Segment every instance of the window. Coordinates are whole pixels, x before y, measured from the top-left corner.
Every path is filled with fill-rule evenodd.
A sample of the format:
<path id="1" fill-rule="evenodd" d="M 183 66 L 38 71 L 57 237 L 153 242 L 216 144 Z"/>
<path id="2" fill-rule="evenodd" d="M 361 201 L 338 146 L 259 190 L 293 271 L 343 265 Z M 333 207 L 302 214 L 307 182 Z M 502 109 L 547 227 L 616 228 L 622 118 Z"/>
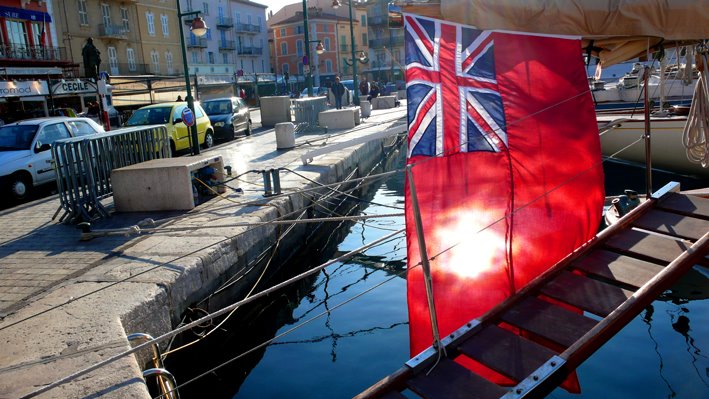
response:
<path id="1" fill-rule="evenodd" d="M 251 15 L 247 15 L 247 22 L 250 26 L 252 23 L 252 17 Z"/>
<path id="2" fill-rule="evenodd" d="M 204 2 L 203 3 L 202 13 L 205 15 L 209 15 L 209 4 L 210 3 Z"/>
<path id="3" fill-rule="evenodd" d="M 156 74 L 160 73 L 160 63 L 159 54 L 157 51 L 153 50 L 151 51 L 152 71 L 155 75 Z"/>
<path id="4" fill-rule="evenodd" d="M 240 18 L 241 16 L 239 12 L 236 12 L 235 15 L 235 19 L 237 24 L 241 24 L 241 20 Z"/>
<path id="5" fill-rule="evenodd" d="M 301 40 L 297 40 L 296 43 L 296 52 L 298 56 L 302 56 L 303 54 L 303 41 Z"/>
<path id="6" fill-rule="evenodd" d="M 208 28 L 205 36 L 207 40 L 211 40 L 211 30 L 209 29 Z"/>
<path id="7" fill-rule="evenodd" d="M 146 12 L 146 16 L 148 28 L 148 34 L 151 36 L 155 36 L 155 31 L 154 16 L 152 12 Z"/>
<path id="8" fill-rule="evenodd" d="M 110 73 L 113 75 L 119 75 L 118 61 L 116 49 L 115 47 L 107 47 L 109 62 Z"/>
<path id="9" fill-rule="evenodd" d="M 366 45 L 367 43 L 367 33 L 363 33 L 361 34 L 362 38 L 362 45 Z"/>
<path id="10" fill-rule="evenodd" d="M 31 23 L 31 27 L 33 42 L 34 45 L 37 46 L 43 43 L 42 24 L 38 23 Z M 1 44 L 2 40 L 0 40 Z"/>
<path id="11" fill-rule="evenodd" d="M 128 8 L 122 7 L 120 9 L 121 14 L 122 26 L 125 32 L 130 32 Z"/>
<path id="12" fill-rule="evenodd" d="M 214 54 L 213 52 L 208 52 L 208 61 L 210 64 L 214 64 L 215 63 Z"/>
<path id="13" fill-rule="evenodd" d="M 300 75 L 304 75 L 303 66 L 302 62 L 299 62 L 298 65 L 298 74 Z"/>
<path id="14" fill-rule="evenodd" d="M 285 73 L 289 73 L 289 64 L 285 63 L 283 64 L 282 65 L 282 72 Z"/>
<path id="15" fill-rule="evenodd" d="M 325 51 L 330 51 L 330 40 L 327 36 L 323 41 L 323 46 Z"/>
<path id="16" fill-rule="evenodd" d="M 79 15 L 80 25 L 84 26 L 89 24 L 88 17 L 86 0 L 78 0 L 77 3 L 78 3 L 78 7 Z"/>
<path id="17" fill-rule="evenodd" d="M 83 121 L 78 120 L 74 121 L 67 122 L 72 130 L 74 136 L 76 137 L 80 136 L 84 136 L 97 133 L 89 124 Z"/>
<path id="18" fill-rule="evenodd" d="M 28 46 L 28 39 L 27 35 L 26 26 L 24 22 L 16 20 L 7 19 L 5 22 L 8 36 L 8 41 L 9 43 L 24 47 Z M 25 57 L 30 55 L 23 51 L 21 57 Z"/>
<path id="19" fill-rule="evenodd" d="M 194 9 L 193 4 L 193 0 L 187 0 L 186 4 L 187 6 L 186 11 L 192 11 Z"/>
<path id="20" fill-rule="evenodd" d="M 286 42 L 282 42 L 281 45 L 281 55 L 287 55 L 288 53 L 288 47 Z"/>
<path id="21" fill-rule="evenodd" d="M 332 71 L 332 61 L 330 60 L 326 60 L 325 64 L 326 66 L 326 71 L 327 73 L 331 73 Z"/>
<path id="22" fill-rule="evenodd" d="M 323 27 L 322 25 L 323 32 L 328 32 L 329 30 L 329 25 L 327 24 L 323 24 Z"/>
<path id="23" fill-rule="evenodd" d="M 286 30 L 285 28 L 281 28 L 280 31 L 280 37 L 282 37 L 286 36 Z"/>
<path id="24" fill-rule="evenodd" d="M 295 27 L 295 34 L 303 34 L 304 32 L 303 27 L 299 25 Z"/>
<path id="25" fill-rule="evenodd" d="M 134 49 L 130 48 L 126 48 L 126 52 L 128 63 L 128 67 L 129 71 L 136 71 L 136 66 L 135 53 Z"/>
<path id="26" fill-rule="evenodd" d="M 53 144 L 55 141 L 71 137 L 70 133 L 66 127 L 63 123 L 59 123 L 46 126 L 39 134 L 36 142 L 40 145 L 45 144 Z"/>
<path id="27" fill-rule="evenodd" d="M 196 64 L 200 63 L 200 53 L 195 51 L 190 51 L 192 63 Z"/>
<path id="28" fill-rule="evenodd" d="M 102 13 L 103 23 L 107 29 L 110 29 L 111 22 L 110 13 L 110 7 L 107 3 L 102 3 L 101 5 L 101 9 Z"/>
<path id="29" fill-rule="evenodd" d="M 362 14 L 361 17 L 361 26 L 363 27 L 367 26 L 367 18 L 366 14 Z"/>
<path id="30" fill-rule="evenodd" d="M 265 63 L 263 59 L 261 59 L 261 72 L 266 72 L 265 69 Z"/>
<path id="31" fill-rule="evenodd" d="M 219 5 L 218 8 L 218 17 L 219 22 L 223 22 L 224 15 L 224 11 L 223 6 Z"/>
<path id="32" fill-rule="evenodd" d="M 170 51 L 166 51 L 168 52 L 165 52 L 165 56 L 167 68 L 167 73 L 170 75 L 174 74 L 173 59 L 172 53 Z"/>
<path id="33" fill-rule="evenodd" d="M 259 16 L 257 18 L 257 23 L 259 27 L 260 30 L 262 27 L 262 18 L 263 17 Z"/>
<path id="34" fill-rule="evenodd" d="M 228 59 L 228 55 L 227 53 L 223 53 L 222 56 L 222 62 L 223 64 L 227 64 L 229 63 Z"/>
<path id="35" fill-rule="evenodd" d="M 169 35 L 169 31 L 168 16 L 165 14 L 161 14 L 161 21 L 162 29 L 162 33 L 164 37 L 168 37 Z"/>

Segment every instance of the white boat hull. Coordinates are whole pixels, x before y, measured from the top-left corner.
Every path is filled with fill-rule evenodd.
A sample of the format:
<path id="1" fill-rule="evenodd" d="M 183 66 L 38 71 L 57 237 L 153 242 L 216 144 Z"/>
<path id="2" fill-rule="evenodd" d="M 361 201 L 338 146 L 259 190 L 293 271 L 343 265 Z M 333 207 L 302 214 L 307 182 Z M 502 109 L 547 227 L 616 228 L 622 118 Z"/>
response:
<path id="1" fill-rule="evenodd" d="M 652 167 L 682 174 L 693 175 L 709 178 L 709 168 L 704 168 L 698 163 L 691 162 L 687 157 L 682 138 L 683 131 L 686 121 L 686 117 L 673 117 L 661 118 L 651 118 L 651 133 Z M 601 147 L 603 155 L 623 160 L 645 164 L 645 144 L 642 138 L 644 134 L 644 117 L 615 114 L 613 115 L 599 115 L 597 118 L 599 130 L 614 120 L 626 119 L 615 128 L 601 135 Z"/>

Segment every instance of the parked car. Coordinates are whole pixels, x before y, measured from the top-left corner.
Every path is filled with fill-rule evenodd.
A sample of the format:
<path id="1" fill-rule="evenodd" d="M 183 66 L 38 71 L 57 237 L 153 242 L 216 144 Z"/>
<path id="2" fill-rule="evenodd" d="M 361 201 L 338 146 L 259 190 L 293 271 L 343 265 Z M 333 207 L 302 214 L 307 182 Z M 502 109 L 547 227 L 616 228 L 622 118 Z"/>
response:
<path id="1" fill-rule="evenodd" d="M 33 188 L 43 184 L 54 182 L 56 177 L 50 149 L 55 141 L 68 138 L 100 133 L 104 132 L 104 128 L 89 118 L 55 117 L 46 117 L 15 122 L 0 127 L 0 186 L 16 200 L 22 200 L 28 197 Z"/>
<path id="2" fill-rule="evenodd" d="M 326 87 L 320 87 L 317 86 L 313 87 L 313 92 L 314 96 L 318 97 L 319 96 L 327 96 L 328 94 L 328 90 L 330 90 Z M 301 91 L 300 98 L 302 98 L 307 97 L 308 91 L 306 87 L 302 92 Z"/>
<path id="3" fill-rule="evenodd" d="M 215 137 L 217 138 L 230 140 L 234 139 L 236 133 L 243 131 L 246 136 L 251 135 L 251 122 L 249 109 L 243 98 L 234 97 L 229 98 L 221 98 L 202 101 L 200 104 L 206 113 L 214 129 Z"/>
<path id="4" fill-rule="evenodd" d="M 129 127 L 153 125 L 165 125 L 168 131 L 171 143 L 171 149 L 173 154 L 178 151 L 190 148 L 191 140 L 189 127 L 182 121 L 182 112 L 188 105 L 184 102 L 170 102 L 150 105 L 140 108 L 134 112 L 128 120 L 125 125 Z M 214 143 L 214 130 L 206 113 L 199 104 L 195 103 L 195 113 L 198 136 L 198 143 L 206 148 L 212 147 Z"/>

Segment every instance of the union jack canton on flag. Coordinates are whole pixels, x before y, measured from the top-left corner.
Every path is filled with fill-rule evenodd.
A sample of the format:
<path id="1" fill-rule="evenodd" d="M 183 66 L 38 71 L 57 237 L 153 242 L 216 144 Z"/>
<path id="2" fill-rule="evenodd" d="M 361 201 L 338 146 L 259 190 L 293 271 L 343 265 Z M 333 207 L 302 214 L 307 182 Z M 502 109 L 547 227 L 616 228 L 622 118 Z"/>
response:
<path id="1" fill-rule="evenodd" d="M 438 156 L 449 155 L 459 152 L 486 151 L 497 152 L 506 149 L 507 139 L 504 110 L 495 75 L 494 43 L 492 32 L 479 30 L 459 25 L 446 24 L 439 21 L 406 15 L 405 33 L 409 136 L 410 140 L 409 155 Z"/>

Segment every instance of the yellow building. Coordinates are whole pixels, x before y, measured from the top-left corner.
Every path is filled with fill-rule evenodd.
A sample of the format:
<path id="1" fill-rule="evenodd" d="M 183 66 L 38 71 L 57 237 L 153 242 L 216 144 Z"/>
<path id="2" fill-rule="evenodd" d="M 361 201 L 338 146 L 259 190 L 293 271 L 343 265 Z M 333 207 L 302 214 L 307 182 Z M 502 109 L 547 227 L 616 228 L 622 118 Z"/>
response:
<path id="1" fill-rule="evenodd" d="M 180 75 L 184 74 L 176 2 L 163 0 L 139 0 L 135 2 L 139 28 L 138 38 L 142 44 L 141 51 L 141 56 L 147 65 L 147 72 L 157 75 Z"/>

